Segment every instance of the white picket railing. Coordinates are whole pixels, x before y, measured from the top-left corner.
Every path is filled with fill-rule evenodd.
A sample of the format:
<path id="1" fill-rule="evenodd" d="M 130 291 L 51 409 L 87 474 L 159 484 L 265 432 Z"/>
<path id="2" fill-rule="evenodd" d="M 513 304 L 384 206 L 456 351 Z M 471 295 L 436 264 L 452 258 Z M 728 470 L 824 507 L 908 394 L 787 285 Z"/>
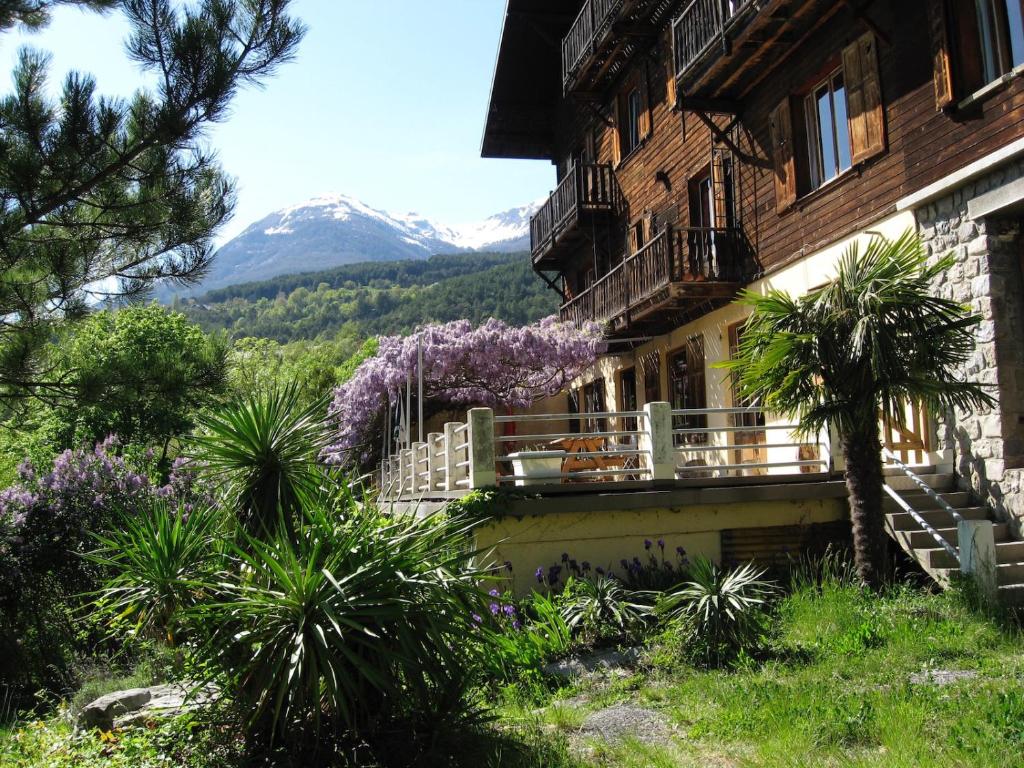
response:
<path id="1" fill-rule="evenodd" d="M 608 412 L 498 416 L 494 419 L 497 424 L 507 424 L 582 423 L 593 422 L 596 426 L 603 422 L 604 429 L 564 431 L 540 431 L 543 426 L 536 426 L 533 433 L 496 436 L 497 483 L 524 485 L 587 481 L 648 480 L 652 477 L 648 449 L 641 444 L 650 437 L 647 415 L 644 411 Z M 547 463 L 547 471 L 522 473 L 525 466 Z M 613 422 L 622 428 L 607 428 Z M 634 428 L 626 428 L 631 422 Z"/>
<path id="2" fill-rule="evenodd" d="M 732 477 L 799 473 L 804 474 L 829 472 L 832 460 L 830 442 L 825 435 L 817 435 L 810 439 L 801 436 L 797 425 L 784 421 L 778 421 L 758 407 L 676 409 L 672 411 L 673 424 L 672 435 L 677 459 L 676 474 L 681 479 L 696 477 Z"/>
<path id="3" fill-rule="evenodd" d="M 412 498 L 434 493 L 459 493 L 490 485 L 546 485 L 572 483 L 666 482 L 782 475 L 809 475 L 808 481 L 832 470 L 832 458 L 828 436 L 801 437 L 796 426 L 753 408 L 672 409 L 668 402 L 648 403 L 641 411 L 497 415 L 487 408 L 469 410 L 466 422 L 447 422 L 442 433 L 431 433 L 423 443 L 415 443 L 381 462 L 380 488 L 383 499 Z"/>

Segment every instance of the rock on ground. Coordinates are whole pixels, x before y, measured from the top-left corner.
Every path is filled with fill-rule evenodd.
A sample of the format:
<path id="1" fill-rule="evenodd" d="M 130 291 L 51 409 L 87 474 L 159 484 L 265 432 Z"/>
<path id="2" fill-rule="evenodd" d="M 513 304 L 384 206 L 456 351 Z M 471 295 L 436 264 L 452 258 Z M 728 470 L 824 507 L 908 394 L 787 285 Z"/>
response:
<path id="1" fill-rule="evenodd" d="M 216 700 L 218 692 L 210 687 L 200 688 L 190 693 L 194 685 L 176 683 L 145 688 L 132 689 L 111 693 L 97 699 L 84 707 L 79 714 L 78 723 L 81 727 L 108 730 L 143 724 L 156 717 L 172 717 L 195 710 Z"/>
<path id="2" fill-rule="evenodd" d="M 911 684 L 928 684 L 938 686 L 944 686 L 953 684 L 961 681 L 974 679 L 978 677 L 978 672 L 970 670 L 956 670 L 930 669 L 922 672 L 911 674 L 910 679 Z"/>
<path id="3" fill-rule="evenodd" d="M 608 741 L 616 741 L 632 737 L 644 742 L 654 742 L 664 739 L 672 730 L 664 717 L 656 711 L 626 704 L 609 707 L 589 715 L 584 721 L 580 731 L 581 735 L 598 738 Z"/>
<path id="4" fill-rule="evenodd" d="M 565 679 L 577 678 L 596 671 L 606 671 L 611 672 L 628 670 L 635 666 L 640 654 L 639 649 L 630 649 L 624 652 L 613 650 L 599 651 L 576 657 L 570 657 L 547 665 L 543 668 L 543 672 L 548 675 Z"/>

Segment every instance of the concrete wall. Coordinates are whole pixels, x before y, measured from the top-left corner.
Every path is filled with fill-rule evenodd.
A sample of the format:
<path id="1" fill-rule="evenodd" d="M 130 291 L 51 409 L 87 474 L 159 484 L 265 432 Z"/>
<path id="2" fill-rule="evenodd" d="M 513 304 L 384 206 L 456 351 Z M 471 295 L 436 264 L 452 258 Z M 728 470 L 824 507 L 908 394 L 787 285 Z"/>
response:
<path id="1" fill-rule="evenodd" d="M 512 562 L 511 586 L 517 594 L 527 593 L 536 586 L 535 571 L 559 563 L 564 552 L 577 561 L 621 572 L 620 560 L 638 557 L 645 561 L 644 539 L 665 540 L 667 559 L 673 560 L 676 546 L 684 547 L 689 557 L 702 556 L 721 561 L 721 531 L 730 529 L 809 525 L 843 520 L 847 514 L 843 484 L 831 482 L 823 495 L 821 487 L 807 486 L 686 491 L 663 494 L 629 494 L 599 498 L 595 496 L 553 497 L 518 502 L 501 520 L 477 529 L 477 547 L 490 551 L 489 558 L 495 563 Z"/>

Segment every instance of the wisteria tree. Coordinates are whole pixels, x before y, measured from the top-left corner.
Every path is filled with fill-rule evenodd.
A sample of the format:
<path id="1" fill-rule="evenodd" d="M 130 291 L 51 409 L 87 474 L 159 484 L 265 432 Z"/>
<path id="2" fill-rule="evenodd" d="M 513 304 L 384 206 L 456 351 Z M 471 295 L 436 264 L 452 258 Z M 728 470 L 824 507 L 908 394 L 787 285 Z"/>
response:
<path id="1" fill-rule="evenodd" d="M 539 400 L 557 394 L 596 360 L 606 347 L 596 323 L 582 329 L 549 317 L 532 326 L 513 327 L 493 318 L 477 328 L 465 320 L 424 327 L 410 336 L 381 337 L 377 354 L 364 362 L 349 381 L 336 389 L 329 412 L 338 434 L 323 456 L 330 463 L 346 466 L 367 466 L 380 452 L 386 409 L 397 405 L 409 378 L 417 379 L 418 348 L 422 345 L 424 397 L 434 408 L 455 406 L 526 407 Z"/>

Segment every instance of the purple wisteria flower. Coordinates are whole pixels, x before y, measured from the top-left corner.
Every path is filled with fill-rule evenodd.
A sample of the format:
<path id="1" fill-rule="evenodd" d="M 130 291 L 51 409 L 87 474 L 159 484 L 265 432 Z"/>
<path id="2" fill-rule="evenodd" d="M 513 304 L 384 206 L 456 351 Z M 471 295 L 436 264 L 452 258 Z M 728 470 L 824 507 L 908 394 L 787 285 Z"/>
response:
<path id="1" fill-rule="evenodd" d="M 476 328 L 467 320 L 423 326 L 414 335 L 381 337 L 377 354 L 362 363 L 348 382 L 336 389 L 329 413 L 337 435 L 322 455 L 331 464 L 352 465 L 364 461 L 372 450 L 379 448 L 383 414 L 387 406 L 395 406 L 410 374 L 416 373 L 418 348 L 422 344 L 425 397 L 450 406 L 483 406 L 519 409 L 561 391 L 607 349 L 598 325 L 591 323 L 580 330 L 551 316 L 532 326 L 514 327 L 492 318 Z"/>

